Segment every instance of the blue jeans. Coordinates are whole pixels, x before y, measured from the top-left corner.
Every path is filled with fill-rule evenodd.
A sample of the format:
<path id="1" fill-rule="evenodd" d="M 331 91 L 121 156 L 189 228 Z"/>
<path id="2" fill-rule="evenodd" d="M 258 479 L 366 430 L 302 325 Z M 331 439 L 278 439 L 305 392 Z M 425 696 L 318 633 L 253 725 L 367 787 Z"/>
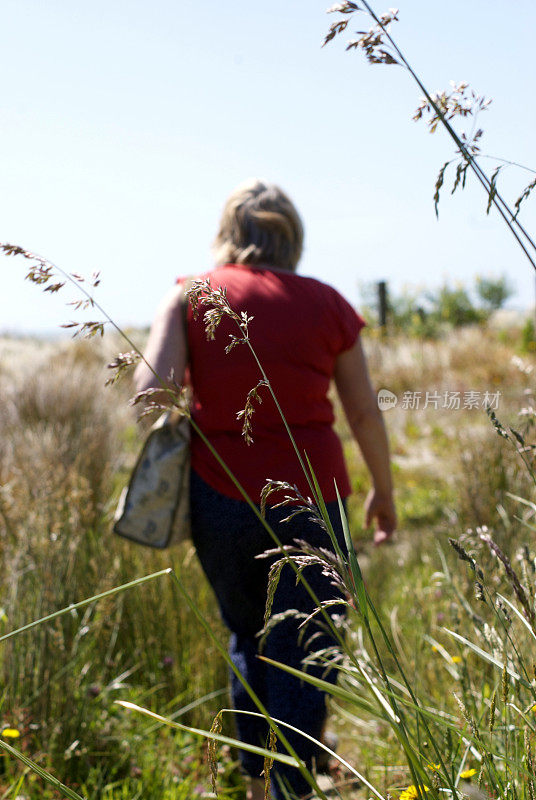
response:
<path id="1" fill-rule="evenodd" d="M 277 546 L 245 502 L 220 495 L 192 471 L 191 482 L 192 536 L 200 561 L 217 598 L 223 619 L 231 632 L 229 651 L 234 663 L 273 717 L 286 722 L 320 740 L 326 713 L 325 695 L 313 686 L 257 659 L 259 639 L 256 635 L 263 626 L 269 568 L 275 558 L 255 559 L 257 555 Z M 306 653 L 334 645 L 333 638 L 312 622 L 299 642 L 298 620 L 291 617 L 278 623 L 267 637 L 262 654 L 300 670 Z M 292 544 L 294 539 L 302 539 L 314 546 L 332 549 L 328 534 L 304 512 L 288 522 L 280 522 L 290 513 L 288 508 L 267 509 L 267 520 L 283 544 Z M 282 570 L 273 605 L 272 615 L 292 608 L 309 615 L 315 606 L 304 586 L 296 581 L 295 572 L 288 564 Z M 297 769 L 274 762 L 272 773 L 272 791 L 274 800 L 281 800 L 288 796 L 279 789 L 281 780 L 289 791 L 288 798 L 300 797 L 310 792 L 310 787 Z M 239 740 L 262 746 L 266 745 L 268 727 L 265 720 L 243 714 L 235 714 Z M 303 574 L 320 601 L 341 598 L 340 594 L 319 566 L 308 566 Z M 310 769 L 319 749 L 303 736 L 284 728 L 283 733 Z M 232 698 L 235 710 L 258 711 L 239 680 L 232 674 Z M 259 777 L 264 767 L 262 757 L 241 750 L 242 767 L 251 777 Z M 328 512 L 343 551 L 344 541 L 337 503 L 328 503 Z M 308 666 L 308 672 L 330 681 L 336 681 L 336 670 L 325 673 L 324 668 Z M 344 606 L 330 607 L 330 614 L 344 614 Z M 314 642 L 307 643 L 314 632 Z"/>

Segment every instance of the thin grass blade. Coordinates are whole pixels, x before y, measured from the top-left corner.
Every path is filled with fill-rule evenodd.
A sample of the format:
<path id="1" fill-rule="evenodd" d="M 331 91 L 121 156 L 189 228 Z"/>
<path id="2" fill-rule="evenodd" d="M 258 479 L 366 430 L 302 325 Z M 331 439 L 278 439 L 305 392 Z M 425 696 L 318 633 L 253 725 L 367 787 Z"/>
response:
<path id="1" fill-rule="evenodd" d="M 163 725 L 193 734 L 205 738 L 238 748 L 264 757 L 271 758 L 289 766 L 299 767 L 299 761 L 292 756 L 281 753 L 273 752 L 265 748 L 259 747 L 242 742 L 234 738 L 217 733 L 191 727 L 162 716 L 128 701 L 119 700 L 115 703 L 129 710 L 135 711 L 157 721 Z M 264 718 L 264 715 L 260 714 L 258 715 Z"/>
<path id="2" fill-rule="evenodd" d="M 334 758 L 343 766 L 362 782 L 380 800 L 386 800 L 383 796 L 371 783 L 348 762 L 322 742 L 309 735 L 297 728 L 281 720 L 275 718 L 272 720 L 279 725 L 294 731 L 315 744 Z M 262 715 L 256 712 L 241 710 L 223 709 L 223 713 L 238 713 L 262 718 Z"/>
<path id="3" fill-rule="evenodd" d="M 509 492 L 506 492 L 506 495 L 511 498 L 530 508 L 536 512 L 536 503 L 528 500 L 527 499 L 517 495 L 515 495 Z"/>
<path id="4" fill-rule="evenodd" d="M 444 631 L 468 647 L 483 659 L 494 665 L 496 667 L 502 672 L 504 668 L 504 664 L 488 653 L 487 653 L 464 637 L 457 633 L 446 628 L 443 628 Z M 507 673 L 515 680 L 522 684 L 526 688 L 531 689 L 531 684 L 523 678 L 514 670 L 507 666 L 506 669 Z"/>
<path id="5" fill-rule="evenodd" d="M 5 752 L 15 757 L 36 774 L 43 780 L 48 783 L 65 796 L 74 800 L 86 800 L 82 796 L 78 794 L 73 790 L 63 784 L 56 778 L 19 751 L 0 739 L 0 748 Z"/>
<path id="6" fill-rule="evenodd" d="M 171 567 L 134 580 L 122 585 L 103 592 L 84 600 L 70 605 L 64 608 L 21 627 L 4 635 L 0 636 L 0 642 L 4 641 L 46 622 L 100 600 L 106 597 L 112 596 L 128 589 L 133 588 L 149 581 L 172 573 Z"/>
<path id="7" fill-rule="evenodd" d="M 526 628 L 534 639 L 536 639 L 536 634 L 530 625 L 528 621 L 524 616 L 507 598 L 500 594 L 496 595 L 506 604 L 522 623 Z"/>
<path id="8" fill-rule="evenodd" d="M 349 565 L 360 612 L 365 620 L 368 620 L 368 600 L 362 575 L 351 537 L 347 518 L 337 485 L 335 484 L 336 493 L 344 536 L 348 554 Z"/>

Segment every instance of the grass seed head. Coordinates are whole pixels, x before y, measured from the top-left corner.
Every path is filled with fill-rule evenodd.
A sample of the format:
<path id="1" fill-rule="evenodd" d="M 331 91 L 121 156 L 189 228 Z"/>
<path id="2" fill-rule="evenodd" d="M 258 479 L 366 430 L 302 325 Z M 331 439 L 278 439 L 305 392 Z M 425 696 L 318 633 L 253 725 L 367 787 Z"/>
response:
<path id="1" fill-rule="evenodd" d="M 218 772 L 217 753 L 217 742 L 213 739 L 208 739 L 208 749 L 207 747 L 209 765 L 211 774 L 211 779 L 213 792 L 217 797 L 217 776 Z M 222 727 L 222 712 L 220 711 L 214 719 L 210 731 L 212 733 L 221 733 Z"/>

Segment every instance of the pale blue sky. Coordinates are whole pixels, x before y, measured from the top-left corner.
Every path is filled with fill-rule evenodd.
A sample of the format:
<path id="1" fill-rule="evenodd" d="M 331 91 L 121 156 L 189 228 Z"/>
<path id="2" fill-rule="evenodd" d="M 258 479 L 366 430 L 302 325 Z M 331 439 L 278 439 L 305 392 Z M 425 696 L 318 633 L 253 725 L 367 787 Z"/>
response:
<path id="1" fill-rule="evenodd" d="M 345 53 L 346 33 L 322 50 L 320 46 L 330 21 L 326 0 L 232 0 L 228 2 L 181 0 L 91 0 L 3 0 L 0 10 L 2 45 L 0 52 L 0 238 L 42 253 L 68 270 L 103 272 L 98 298 L 120 323 L 139 325 L 150 322 L 159 299 L 177 275 L 198 273 L 211 266 L 210 245 L 225 196 L 244 178 L 257 176 L 280 183 L 295 201 L 306 225 L 306 248 L 300 271 L 334 284 L 357 306 L 359 282 L 386 279 L 397 292 L 406 284 L 432 287 L 447 278 L 472 282 L 474 275 L 507 273 L 518 291 L 513 305 L 528 306 L 534 299 L 534 276 L 508 232 L 495 216 L 485 217 L 486 198 L 471 188 L 451 198 L 446 188 L 436 223 L 432 200 L 437 170 L 454 152 L 443 132 L 430 136 L 423 125 L 411 121 L 420 93 L 407 74 L 397 67 L 369 66 L 358 52 Z M 536 27 L 536 6 L 528 0 L 508 4 L 494 0 L 439 2 L 404 0 L 393 34 L 430 89 L 447 88 L 450 79 L 465 80 L 495 101 L 481 118 L 484 151 L 536 166 L 533 44 Z M 62 299 L 45 296 L 22 280 L 24 263 L 1 258 L 0 331 L 48 331 L 71 316 Z M 501 184 L 512 203 L 531 176 L 511 173 Z M 536 197 L 528 201 L 522 219 L 535 230 Z"/>

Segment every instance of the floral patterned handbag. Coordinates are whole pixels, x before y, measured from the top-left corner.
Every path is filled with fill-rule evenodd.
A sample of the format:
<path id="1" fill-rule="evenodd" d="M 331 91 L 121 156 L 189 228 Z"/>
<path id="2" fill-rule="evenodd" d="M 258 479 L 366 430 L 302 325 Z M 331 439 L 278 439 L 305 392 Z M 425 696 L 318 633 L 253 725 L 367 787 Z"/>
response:
<path id="1" fill-rule="evenodd" d="M 163 414 L 152 427 L 134 468 L 128 485 L 122 492 L 115 515 L 114 533 L 136 542 L 157 548 L 166 548 L 190 537 L 189 481 L 190 469 L 190 431 L 188 418 L 170 411 Z"/>

